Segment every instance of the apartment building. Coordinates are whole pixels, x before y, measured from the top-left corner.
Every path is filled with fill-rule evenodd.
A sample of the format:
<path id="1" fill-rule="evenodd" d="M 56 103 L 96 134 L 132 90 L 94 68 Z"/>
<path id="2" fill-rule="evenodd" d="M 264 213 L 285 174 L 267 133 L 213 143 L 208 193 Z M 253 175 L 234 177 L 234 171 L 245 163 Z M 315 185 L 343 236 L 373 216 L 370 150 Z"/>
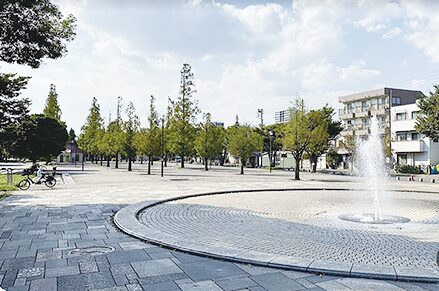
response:
<path id="1" fill-rule="evenodd" d="M 415 128 L 416 119 L 419 114 L 419 106 L 414 102 L 413 104 L 402 105 L 391 108 L 391 123 L 392 151 L 393 159 L 396 164 L 403 165 L 409 165 L 421 167 L 425 171 L 427 171 L 429 165 L 434 165 L 439 164 L 439 140 L 432 140 L 417 132 Z"/>
<path id="2" fill-rule="evenodd" d="M 275 123 L 286 123 L 290 121 L 294 111 L 292 108 L 290 108 L 288 109 L 275 112 Z"/>
<path id="3" fill-rule="evenodd" d="M 348 135 L 365 136 L 367 135 L 371 116 L 376 116 L 380 122 L 381 132 L 383 135 L 390 134 L 391 120 L 391 108 L 408 104 L 413 104 L 423 93 L 420 91 L 407 90 L 394 88 L 385 88 L 384 88 L 362 92 L 341 97 L 339 97 L 339 102 L 343 103 L 344 108 L 339 110 L 339 117 L 342 122 L 344 130 L 340 133 L 343 137 Z"/>

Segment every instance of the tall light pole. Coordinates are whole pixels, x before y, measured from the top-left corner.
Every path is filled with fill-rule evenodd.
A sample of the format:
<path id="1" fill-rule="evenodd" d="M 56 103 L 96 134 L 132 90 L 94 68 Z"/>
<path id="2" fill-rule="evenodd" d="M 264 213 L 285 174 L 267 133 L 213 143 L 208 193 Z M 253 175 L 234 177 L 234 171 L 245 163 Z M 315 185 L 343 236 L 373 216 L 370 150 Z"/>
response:
<path id="1" fill-rule="evenodd" d="M 161 177 L 165 176 L 164 175 L 164 117 L 162 117 L 161 120 L 161 152 L 162 150 L 161 157 Z"/>
<path id="2" fill-rule="evenodd" d="M 269 159 L 269 170 L 271 174 L 272 171 L 272 138 L 274 134 L 275 133 L 271 130 L 269 130 Z"/>
<path id="3" fill-rule="evenodd" d="M 264 111 L 261 107 L 261 109 L 258 109 L 258 116 L 260 119 L 260 127 L 262 127 L 264 125 L 263 118 Z"/>

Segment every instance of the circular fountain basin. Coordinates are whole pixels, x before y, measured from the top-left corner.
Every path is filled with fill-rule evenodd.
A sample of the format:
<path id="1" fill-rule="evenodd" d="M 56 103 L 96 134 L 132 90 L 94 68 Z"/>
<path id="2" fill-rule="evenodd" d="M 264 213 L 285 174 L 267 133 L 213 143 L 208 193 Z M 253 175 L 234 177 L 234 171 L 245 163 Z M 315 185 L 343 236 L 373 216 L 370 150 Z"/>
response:
<path id="1" fill-rule="evenodd" d="M 374 213 L 364 213 L 362 214 L 348 214 L 340 215 L 339 218 L 346 221 L 369 224 L 386 224 L 405 223 L 410 222 L 410 219 L 404 217 L 391 215 L 383 215 L 378 219 L 377 220 Z"/>
<path id="2" fill-rule="evenodd" d="M 430 193 L 391 191 L 385 194 L 391 202 L 391 215 L 383 209 L 384 219 L 381 224 L 370 222 L 374 208 L 370 194 L 366 191 L 311 189 L 305 190 L 285 189 L 283 190 L 255 190 L 229 193 L 225 192 L 186 196 L 157 202 L 145 202 L 129 206 L 118 212 L 115 217 L 115 222 L 123 231 L 153 243 L 195 254 L 234 261 L 276 267 L 349 276 L 406 280 L 434 281 L 439 279 L 437 256 L 439 248 L 439 235 L 437 231 L 439 222 L 439 195 Z M 351 213 L 367 213 L 361 217 Z"/>

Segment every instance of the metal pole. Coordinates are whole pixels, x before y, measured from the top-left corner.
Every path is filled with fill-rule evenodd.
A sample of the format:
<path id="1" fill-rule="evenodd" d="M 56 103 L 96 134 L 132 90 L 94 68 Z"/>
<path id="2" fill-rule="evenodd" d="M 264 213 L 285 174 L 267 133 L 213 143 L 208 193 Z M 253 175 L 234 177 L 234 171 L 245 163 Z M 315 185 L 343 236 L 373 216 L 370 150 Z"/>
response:
<path id="1" fill-rule="evenodd" d="M 269 170 L 271 174 L 272 171 L 272 136 L 270 133 L 269 138 L 270 136 L 269 147 Z"/>
<path id="2" fill-rule="evenodd" d="M 162 117 L 161 122 L 161 149 L 162 153 L 161 162 L 161 177 L 165 176 L 164 175 L 164 117 Z"/>

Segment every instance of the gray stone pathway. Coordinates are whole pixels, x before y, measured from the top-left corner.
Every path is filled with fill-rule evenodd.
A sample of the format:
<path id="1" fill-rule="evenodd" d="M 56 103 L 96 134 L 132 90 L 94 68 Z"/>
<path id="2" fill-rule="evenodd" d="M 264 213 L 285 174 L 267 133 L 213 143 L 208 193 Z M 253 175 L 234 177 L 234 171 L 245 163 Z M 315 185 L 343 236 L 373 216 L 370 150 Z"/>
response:
<path id="1" fill-rule="evenodd" d="M 167 169 L 168 178 L 163 180 L 157 175 L 158 169 L 154 168 L 153 176 L 145 176 L 145 166 L 136 164 L 136 171 L 128 173 L 123 170 L 113 170 L 87 165 L 88 172 L 84 173 L 68 169 L 77 184 L 59 185 L 53 191 L 37 186 L 26 192 L 18 192 L 0 202 L 0 287 L 9 290 L 293 290 L 439 290 L 438 284 L 410 283 L 336 277 L 238 264 L 200 257 L 166 249 L 142 242 L 119 231 L 112 221 L 113 214 L 126 205 L 141 201 L 162 199 L 186 193 L 216 189 L 259 188 L 268 182 L 274 187 L 284 187 L 288 184 L 294 183 L 299 187 L 310 185 L 328 184 L 324 179 L 332 179 L 335 186 L 345 183 L 356 185 L 356 181 L 349 177 L 342 181 L 340 177 L 328 177 L 324 175 L 304 175 L 305 181 L 298 183 L 291 181 L 291 173 L 275 173 L 271 176 L 262 170 L 249 171 L 245 177 L 234 174 L 237 169 L 219 169 L 205 174 L 199 169 L 191 168 L 184 170 L 173 168 Z M 169 177 L 180 179 L 185 176 L 189 181 L 171 181 Z M 322 179 L 319 183 L 311 179 Z"/>

